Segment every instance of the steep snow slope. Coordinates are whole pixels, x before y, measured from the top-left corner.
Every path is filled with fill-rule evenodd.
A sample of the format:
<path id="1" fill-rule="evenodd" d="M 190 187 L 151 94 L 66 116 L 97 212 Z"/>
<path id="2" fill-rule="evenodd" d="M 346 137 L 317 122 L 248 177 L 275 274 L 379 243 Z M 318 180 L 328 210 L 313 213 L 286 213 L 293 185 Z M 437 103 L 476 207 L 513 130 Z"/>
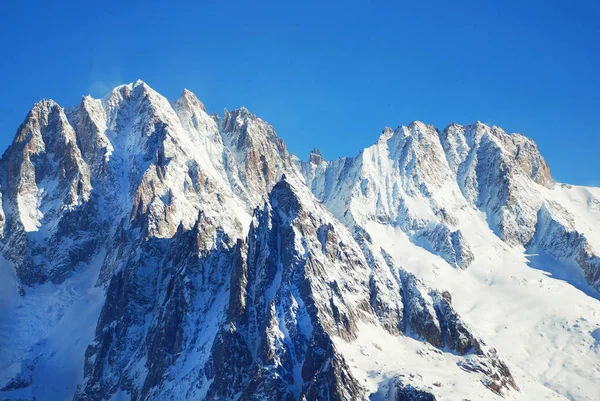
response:
<path id="1" fill-rule="evenodd" d="M 535 380 L 573 399 L 595 399 L 598 393 L 596 384 L 600 378 L 599 351 L 593 334 L 600 325 L 598 282 L 598 228 L 600 224 L 598 189 L 555 184 L 544 161 L 531 141 L 517 134 L 508 135 L 496 127 L 490 128 L 479 123 L 466 128 L 453 124 L 442 133 L 420 123 L 413 123 L 408 128 L 386 129 L 377 143 L 354 157 L 327 162 L 319 155 L 300 165 L 311 189 L 346 224 L 367 232 L 375 244 L 386 250 L 395 262 L 436 288 L 449 290 L 459 312 L 514 363 Z M 451 233 L 460 233 L 460 242 L 454 242 Z M 457 271 L 456 266 L 469 269 Z M 468 259 L 468 264 L 456 262 Z"/>
<path id="2" fill-rule="evenodd" d="M 49 283 L 25 290 L 18 283 L 8 261 L 0 258 L 2 265 L 2 304 L 6 309 L 0 310 L 0 341 L 3 345 L 0 354 L 0 381 L 3 387 L 2 397 L 21 399 L 51 399 L 62 400 L 71 399 L 74 392 L 83 379 L 82 363 L 87 345 L 93 338 L 93 334 L 104 297 L 103 288 L 93 286 L 98 274 L 101 259 L 96 258 L 87 270 L 72 276 L 59 286 Z"/>
<path id="3" fill-rule="evenodd" d="M 416 121 L 407 127 L 386 128 L 376 144 L 364 150 L 354 158 L 344 158 L 326 163 L 318 153 L 307 163 L 297 161 L 311 190 L 344 222 L 350 227 L 374 220 L 397 227 L 406 233 L 414 243 L 440 255 L 451 265 L 467 268 L 473 259 L 469 242 L 465 240 L 457 214 L 465 208 L 484 212 L 489 228 L 508 245 L 538 246 L 564 262 L 578 265 L 588 283 L 598 289 L 600 284 L 600 267 L 597 248 L 598 235 L 593 229 L 600 221 L 597 211 L 598 198 L 594 195 L 595 189 L 587 189 L 583 195 L 578 195 L 576 191 L 554 183 L 547 166 L 533 142 L 519 134 L 508 135 L 498 127 L 490 128 L 480 123 L 465 127 L 452 124 L 441 133 L 431 126 Z M 555 251 L 555 245 L 543 237 L 546 229 L 554 230 L 550 237 L 576 251 Z"/>
<path id="4" fill-rule="evenodd" d="M 377 143 L 354 157 L 327 162 L 316 149 L 306 164 L 291 156 L 270 125 L 244 108 L 210 116 L 194 94 L 186 90 L 172 103 L 140 81 L 117 87 L 103 99 L 83 98 L 79 106 L 64 109 L 52 101 L 41 101 L 29 113 L 0 162 L 0 399 L 116 400 L 215 399 L 242 400 L 277 399 L 286 400 L 553 399 L 595 400 L 600 372 L 599 246 L 600 190 L 555 183 L 535 144 L 525 137 L 480 124 L 464 127 L 454 124 L 442 132 L 419 122 L 383 132 Z"/>

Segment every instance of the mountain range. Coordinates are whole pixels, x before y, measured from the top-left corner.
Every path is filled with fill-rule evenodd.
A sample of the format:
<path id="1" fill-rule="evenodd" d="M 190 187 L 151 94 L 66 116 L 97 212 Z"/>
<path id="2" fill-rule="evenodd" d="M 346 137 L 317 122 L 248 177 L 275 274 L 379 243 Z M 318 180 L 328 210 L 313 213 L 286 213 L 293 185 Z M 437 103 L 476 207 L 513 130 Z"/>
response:
<path id="1" fill-rule="evenodd" d="M 86 96 L 78 106 L 64 108 L 51 100 L 42 100 L 31 109 L 0 161 L 0 400 L 279 400 L 283 401 L 344 400 L 598 400 L 600 389 L 600 189 L 557 183 L 535 143 L 529 138 L 478 122 L 465 126 L 453 123 L 442 130 L 420 122 L 383 130 L 376 143 L 353 156 L 329 161 L 315 148 L 306 162 L 290 153 L 271 125 L 244 108 L 211 115 L 193 93 L 185 89 L 179 99 L 170 102 L 142 81 L 116 87 L 102 100 Z"/>

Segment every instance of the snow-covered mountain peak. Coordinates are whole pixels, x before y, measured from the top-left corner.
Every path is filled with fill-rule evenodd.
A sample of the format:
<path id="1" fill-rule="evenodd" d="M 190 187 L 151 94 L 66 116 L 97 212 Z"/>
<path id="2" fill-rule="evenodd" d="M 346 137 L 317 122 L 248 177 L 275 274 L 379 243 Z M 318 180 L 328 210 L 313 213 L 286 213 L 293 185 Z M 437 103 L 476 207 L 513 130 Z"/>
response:
<path id="1" fill-rule="evenodd" d="M 415 120 L 408 125 L 409 130 L 414 131 L 412 130 L 427 131 L 436 131 L 436 128 L 432 125 L 430 125 L 418 120 Z"/>
<path id="2" fill-rule="evenodd" d="M 282 139 L 278 137 L 272 126 L 263 120 L 252 115 L 245 107 L 230 111 L 225 110 L 223 117 L 216 116 L 215 120 L 227 151 L 228 158 L 235 158 L 237 162 L 237 176 L 248 189 L 248 195 L 255 203 L 266 198 L 267 190 L 274 186 L 283 173 L 295 175 L 300 175 L 293 162 Z"/>
<path id="3" fill-rule="evenodd" d="M 26 232 L 37 231 L 41 224 L 40 221 L 44 214 L 49 211 L 40 209 L 41 202 L 55 203 L 56 207 L 72 208 L 88 200 L 91 191 L 90 176 L 88 166 L 82 158 L 75 132 L 69 123 L 64 109 L 52 100 L 44 100 L 35 104 L 19 128 L 12 144 L 2 157 L 2 163 L 5 167 L 7 174 L 6 188 L 8 196 L 15 205 L 15 215 Z M 14 220 L 9 218 L 13 225 Z"/>
<path id="4" fill-rule="evenodd" d="M 172 102 L 141 81 L 117 87 L 101 100 L 86 95 L 78 105 L 64 109 L 50 100 L 34 105 L 0 162 L 0 334 L 0 367 L 0 399 L 128 400 L 199 399 L 205 400 L 366 401 L 485 399 L 493 400 L 572 399 L 594 401 L 597 381 L 600 271 L 600 192 L 596 189 L 554 184 L 548 167 L 533 140 L 479 122 L 469 125 L 451 124 L 442 131 L 418 121 L 393 129 L 385 127 L 377 141 L 353 156 L 327 161 L 316 147 L 306 163 L 291 155 L 270 124 L 243 108 L 209 116 L 202 102 L 187 88 Z"/>
<path id="5" fill-rule="evenodd" d="M 44 147 L 44 142 L 39 127 L 41 125 L 48 124 L 48 120 L 54 117 L 59 120 L 61 119 L 62 109 L 54 100 L 49 99 L 45 99 L 35 103 L 27 115 L 24 121 L 19 128 L 14 138 L 13 143 L 14 144 L 25 142 L 30 142 L 32 147 L 35 146 Z"/>
<path id="6" fill-rule="evenodd" d="M 296 177 L 288 177 L 284 173 L 269 193 L 269 203 L 271 207 L 279 212 L 285 221 L 290 221 L 297 217 L 300 210 L 303 209 L 306 213 L 319 214 L 323 214 L 324 211 L 316 212 L 321 207 L 316 205 L 320 202 L 314 196 L 306 187 L 303 182 Z M 329 218 L 333 221 L 333 215 Z"/>
<path id="7" fill-rule="evenodd" d="M 174 103 L 180 103 L 184 104 L 187 108 L 199 108 L 206 113 L 206 108 L 204 104 L 198 99 L 194 93 L 187 89 L 184 89 L 179 99 Z"/>
<path id="8" fill-rule="evenodd" d="M 394 131 L 389 127 L 384 127 L 380 136 L 378 140 L 378 142 L 384 142 L 388 140 L 394 135 Z"/>

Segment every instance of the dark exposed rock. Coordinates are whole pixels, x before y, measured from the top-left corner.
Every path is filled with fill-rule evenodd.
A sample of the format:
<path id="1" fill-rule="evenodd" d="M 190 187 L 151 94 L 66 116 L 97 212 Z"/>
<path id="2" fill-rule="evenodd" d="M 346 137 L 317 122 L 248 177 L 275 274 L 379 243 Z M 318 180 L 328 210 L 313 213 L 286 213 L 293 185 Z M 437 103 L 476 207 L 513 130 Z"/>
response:
<path id="1" fill-rule="evenodd" d="M 311 151 L 309 158 L 310 163 L 317 165 L 321 164 L 324 160 L 321 153 L 319 149 L 316 148 Z"/>
<path id="2" fill-rule="evenodd" d="M 399 380 L 395 380 L 393 385 L 394 391 L 394 401 L 436 401 L 437 399 L 434 395 L 430 393 L 416 388 L 409 384 L 404 384 Z"/>

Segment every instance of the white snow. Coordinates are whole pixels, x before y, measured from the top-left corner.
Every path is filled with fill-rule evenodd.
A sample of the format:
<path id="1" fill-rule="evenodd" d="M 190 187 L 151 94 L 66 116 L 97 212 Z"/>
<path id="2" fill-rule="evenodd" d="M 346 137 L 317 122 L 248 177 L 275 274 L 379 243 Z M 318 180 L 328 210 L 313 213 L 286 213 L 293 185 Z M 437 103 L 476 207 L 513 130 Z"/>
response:
<path id="1" fill-rule="evenodd" d="M 475 332 L 490 345 L 496 348 L 513 372 L 517 370 L 529 380 L 534 380 L 563 395 L 578 400 L 595 400 L 598 393 L 600 351 L 596 348 L 591 333 L 600 327 L 600 301 L 590 296 L 591 290 L 583 292 L 567 282 L 553 278 L 540 270 L 531 268 L 521 249 L 508 247 L 489 230 L 482 219 L 469 229 L 462 226 L 476 256 L 473 264 L 466 270 L 452 268 L 442 259 L 413 244 L 404 233 L 397 229 L 376 223 L 369 223 L 366 228 L 375 243 L 383 247 L 399 265 L 410 271 L 433 287 L 442 290 L 447 290 L 452 294 L 454 307 Z M 535 400 L 535 392 L 527 396 Z"/>
<path id="2" fill-rule="evenodd" d="M 357 307 L 369 296 L 369 266 L 350 232 L 360 225 L 372 237 L 371 251 L 385 250 L 397 266 L 409 271 L 433 289 L 450 291 L 454 308 L 471 329 L 507 363 L 522 391 L 510 391 L 507 399 L 528 400 L 568 399 L 582 401 L 598 401 L 600 393 L 600 293 L 586 282 L 574 255 L 551 255 L 536 239 L 539 209 L 544 208 L 567 232 L 583 234 L 591 249 L 600 253 L 600 188 L 544 183 L 543 161 L 532 140 L 478 123 L 467 128 L 452 124 L 446 137 L 421 122 L 384 131 L 377 143 L 352 158 L 304 164 L 277 149 L 270 126 L 244 109 L 216 118 L 209 117 L 200 101 L 188 90 L 172 103 L 141 81 L 118 87 L 102 100 L 85 97 L 78 112 L 85 111 L 98 131 L 94 138 L 108 165 L 103 188 L 94 188 L 100 199 L 100 214 L 115 231 L 120 221 L 131 222 L 134 202 L 146 215 L 151 237 L 171 238 L 180 226 L 190 231 L 202 213 L 207 249 L 216 247 L 217 228 L 234 240 L 247 235 L 253 209 L 263 203 L 273 182 L 252 170 L 257 157 L 266 156 L 276 179 L 285 171 L 293 185 L 303 187 L 297 194 L 316 220 L 334 223 L 338 242 L 347 244 L 360 264 L 353 270 L 339 261 L 325 262 L 327 277 L 314 278 L 315 299 L 323 304 L 330 302 L 330 282 L 346 283 L 345 303 Z M 0 254 L 0 389 L 16 377 L 31 378 L 31 386 L 2 393 L 3 397 L 72 400 L 77 385 L 82 384 L 85 348 L 92 342 L 106 289 L 96 284 L 106 250 L 99 249 L 90 263 L 79 267 L 64 283 L 23 287 L 26 296 L 18 295 L 21 287 L 12 263 Z M 354 375 L 373 392 L 373 400 L 390 399 L 390 380 L 399 375 L 407 382 L 432 392 L 440 399 L 500 399 L 480 383 L 480 377 L 457 367 L 458 356 L 405 336 L 393 336 L 374 323 L 360 322 L 358 338 L 350 342 L 334 337 L 336 348 L 346 357 Z M 8 219 L 18 219 L 32 245 L 72 247 L 72 237 L 55 244 L 43 242 L 55 234 L 61 217 L 71 208 L 85 204 L 87 195 L 64 200 L 58 173 L 38 180 L 29 159 L 23 160 L 16 205 L 7 196 L 1 197 Z M 209 292 L 199 294 L 193 306 L 206 317 L 199 329 L 194 321 L 185 321 L 186 338 L 198 337 L 169 370 L 172 379 L 159 393 L 203 399 L 211 383 L 206 378 L 195 388 L 199 368 L 208 360 L 211 344 L 221 326 L 229 295 L 225 287 L 209 298 Z M 442 224 L 451 230 L 460 230 L 475 257 L 468 269 L 458 269 L 419 245 L 421 231 Z M 293 310 L 304 338 L 310 338 L 313 328 L 297 290 L 293 288 Z M 325 261 L 319 243 L 309 243 L 295 227 L 297 254 Z M 273 310 L 273 342 L 289 337 L 283 315 Z M 475 168 L 494 172 L 507 166 L 513 169 L 509 185 L 494 175 L 477 180 Z M 263 296 L 268 302 L 276 298 L 284 267 L 280 262 L 275 280 Z M 76 146 L 75 131 L 61 110 L 64 142 Z M 298 365 L 294 371 L 294 394 L 299 397 L 303 380 Z M 53 265 L 42 253 L 33 255 L 35 265 Z M 498 205 L 506 189 L 515 199 L 511 205 Z M 139 359 L 130 368 L 142 377 L 146 367 Z M 391 272 L 375 272 L 382 281 L 394 282 Z M 90 174 L 86 161 L 76 160 L 82 175 Z M 129 400 L 129 394 L 119 390 L 111 400 Z M 34 138 L 36 149 L 46 149 L 40 134 Z M 244 134 L 253 149 L 238 146 Z M 230 119 L 234 129 L 225 133 L 223 124 Z M 61 161 L 50 160 L 55 174 Z M 508 232 L 507 241 L 501 241 L 501 228 Z M 303 186 L 301 173 L 316 199 Z M 323 213 L 318 199 L 328 208 Z M 492 157 L 497 150 L 501 163 Z"/>
<path id="3" fill-rule="evenodd" d="M 85 350 L 94 338 L 96 324 L 104 299 L 104 289 L 95 286 L 103 255 L 97 255 L 87 268 L 75 274 L 61 285 L 47 283 L 36 288 L 26 287 L 27 294 L 21 298 L 16 291 L 16 282 L 12 266 L 0 256 L 0 277 L 2 300 L 0 312 L 0 387 L 5 386 L 19 371 L 31 376 L 32 386 L 3 393 L 4 396 L 17 397 L 35 397 L 40 400 L 49 399 L 60 401 L 72 401 L 77 385 L 83 381 L 83 366 Z"/>
<path id="4" fill-rule="evenodd" d="M 456 364 L 461 358 L 448 352 L 444 352 L 426 343 L 403 336 L 393 336 L 380 328 L 370 325 L 360 324 L 360 337 L 351 343 L 337 339 L 335 345 L 345 356 L 354 374 L 373 394 L 372 401 L 394 401 L 389 397 L 390 381 L 399 377 L 404 384 L 410 384 L 417 388 L 433 393 L 440 400 L 500 400 L 504 399 L 528 401 L 533 400 L 565 400 L 565 398 L 544 387 L 520 372 L 515 378 L 521 387 L 521 391 L 510 391 L 504 398 L 491 392 L 480 383 L 482 376 L 464 371 Z"/>

